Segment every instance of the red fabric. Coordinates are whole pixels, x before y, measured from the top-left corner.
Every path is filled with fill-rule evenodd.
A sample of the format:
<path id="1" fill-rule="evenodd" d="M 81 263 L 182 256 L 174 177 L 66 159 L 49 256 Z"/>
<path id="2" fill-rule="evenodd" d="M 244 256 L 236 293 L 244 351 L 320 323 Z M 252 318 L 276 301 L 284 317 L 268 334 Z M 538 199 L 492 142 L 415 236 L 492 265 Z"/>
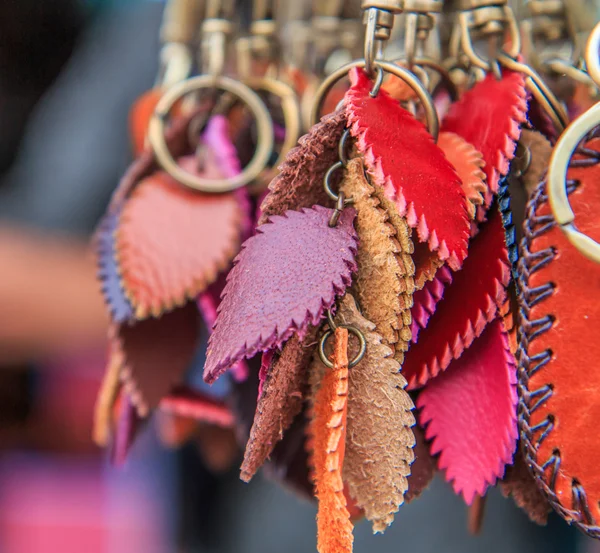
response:
<path id="1" fill-rule="evenodd" d="M 505 287 L 510 280 L 510 270 L 503 226 L 499 212 L 495 210 L 488 221 L 482 225 L 481 230 L 471 243 L 468 256 L 461 270 L 453 274 L 453 283 L 446 287 L 443 298 L 437 306 L 435 314 L 430 318 L 426 328 L 421 331 L 418 342 L 412 346 L 406 356 L 402 371 L 408 382 L 409 390 L 423 386 L 428 380 L 447 368 L 453 359 L 459 358 L 464 349 L 468 348 L 476 337 L 480 335 L 488 322 L 493 320 L 506 295 Z"/>
<path id="2" fill-rule="evenodd" d="M 526 99 L 525 78 L 523 74 L 504 69 L 503 78 L 499 80 L 491 73 L 463 95 L 459 101 L 453 104 L 443 122 L 441 131 L 456 133 L 477 149 L 483 156 L 488 186 L 493 193 L 497 192 L 500 177 L 507 174 L 510 162 L 513 158 L 517 142 L 520 136 L 520 124 L 526 121 L 527 103 Z M 486 205 L 490 204 L 492 197 L 489 193 L 486 198 Z"/>
<path id="3" fill-rule="evenodd" d="M 460 178 L 424 126 L 405 110 L 383 90 L 373 99 L 368 95 L 373 85 L 362 70 L 355 69 L 350 72 L 352 86 L 345 99 L 348 122 L 353 136 L 357 138 L 357 147 L 364 156 L 366 163 L 375 183 L 385 188 L 387 196 L 395 201 L 401 215 L 406 217 L 410 227 L 416 228 L 420 241 L 428 243 L 430 250 L 435 252 L 455 270 L 459 269 L 466 255 L 469 236 L 469 223 L 465 195 L 461 187 Z"/>
<path id="4" fill-rule="evenodd" d="M 475 495 L 483 495 L 488 487 L 504 474 L 505 465 L 512 461 L 518 435 L 516 417 L 517 394 L 516 389 L 516 367 L 514 359 L 508 348 L 507 336 L 500 320 L 496 319 L 458 360 L 453 361 L 448 370 L 431 380 L 416 400 L 420 411 L 420 424 L 426 427 L 426 439 L 432 440 L 431 451 L 432 455 L 440 454 L 438 467 L 445 472 L 446 479 L 452 483 L 456 494 L 461 493 L 468 505 L 472 503 Z"/>

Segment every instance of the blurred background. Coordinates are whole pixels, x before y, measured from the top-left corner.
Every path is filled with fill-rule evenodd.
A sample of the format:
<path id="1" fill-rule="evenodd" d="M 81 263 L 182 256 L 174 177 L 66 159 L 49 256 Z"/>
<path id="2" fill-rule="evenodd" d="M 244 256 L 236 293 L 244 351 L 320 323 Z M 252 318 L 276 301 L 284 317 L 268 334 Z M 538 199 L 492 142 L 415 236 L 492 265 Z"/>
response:
<path id="1" fill-rule="evenodd" d="M 113 469 L 91 440 L 91 425 L 94 402 L 103 370 L 107 317 L 95 278 L 95 266 L 88 247 L 89 238 L 131 156 L 127 114 L 136 97 L 152 86 L 157 71 L 158 35 L 163 5 L 152 1 L 0 0 L 0 381 L 0 553 L 276 553 L 301 553 L 315 551 L 315 508 L 259 476 L 250 486 L 238 481 L 237 465 L 216 476 L 209 472 L 192 444 L 179 451 L 163 451 L 152 432 L 143 432 L 125 469 Z M 369 524 L 357 525 L 355 552 L 472 553 L 552 553 L 600 551 L 595 545 L 553 515 L 547 528 L 535 527 L 513 503 L 492 492 L 482 535 L 472 538 L 466 531 L 466 509 L 439 478 L 420 500 L 402 509 L 395 524 L 382 536 L 371 536 Z"/>

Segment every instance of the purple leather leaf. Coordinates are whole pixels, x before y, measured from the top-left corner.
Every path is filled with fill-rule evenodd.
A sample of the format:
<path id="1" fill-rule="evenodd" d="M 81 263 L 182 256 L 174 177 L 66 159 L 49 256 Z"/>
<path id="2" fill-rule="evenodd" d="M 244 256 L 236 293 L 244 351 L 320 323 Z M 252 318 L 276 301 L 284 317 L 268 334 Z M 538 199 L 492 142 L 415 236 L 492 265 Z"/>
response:
<path id="1" fill-rule="evenodd" d="M 209 340 L 204 378 L 209 383 L 240 360 L 253 357 L 256 353 L 280 347 L 295 333 L 302 340 L 310 326 L 316 326 L 324 315 L 325 310 L 333 307 L 336 297 L 342 294 L 352 281 L 351 274 L 357 270 L 355 259 L 358 238 L 352 225 L 357 212 L 349 208 L 343 211 L 336 227 L 328 225 L 333 210 L 319 206 L 299 211 L 286 211 L 284 215 L 270 217 L 269 222 L 258 227 L 256 234 L 245 242 L 228 277 L 213 332 Z"/>
<path id="2" fill-rule="evenodd" d="M 118 411 L 118 419 L 116 424 L 110 456 L 113 465 L 117 467 L 122 467 L 125 463 L 137 434 L 141 422 L 136 412 L 136 410 L 127 393 L 121 390 Z"/>
<path id="3" fill-rule="evenodd" d="M 115 255 L 115 242 L 114 235 L 118 224 L 121 208 L 106 214 L 101 221 L 96 234 L 96 246 L 98 265 L 98 276 L 101 282 L 103 294 L 113 320 L 118 323 L 122 323 L 133 318 L 133 312 L 132 307 L 124 292 L 121 282 L 118 265 Z"/>

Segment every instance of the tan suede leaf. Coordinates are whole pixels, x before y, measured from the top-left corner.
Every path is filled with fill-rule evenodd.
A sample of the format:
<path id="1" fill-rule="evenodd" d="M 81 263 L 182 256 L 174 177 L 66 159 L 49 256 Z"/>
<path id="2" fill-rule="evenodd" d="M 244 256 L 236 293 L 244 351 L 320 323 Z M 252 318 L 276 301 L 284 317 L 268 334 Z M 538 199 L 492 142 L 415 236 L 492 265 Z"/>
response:
<path id="1" fill-rule="evenodd" d="M 312 329 L 301 342 L 296 335 L 289 339 L 284 346 L 280 355 L 271 365 L 262 393 L 259 398 L 254 419 L 241 468 L 241 479 L 248 482 L 271 454 L 273 450 L 302 408 L 307 389 L 308 369 L 316 343 L 316 329 Z"/>
<path id="2" fill-rule="evenodd" d="M 411 338 L 411 327 L 412 319 L 410 310 L 413 305 L 413 297 L 415 290 L 415 265 L 413 261 L 414 246 L 411 237 L 411 230 L 405 218 L 400 216 L 394 203 L 385 197 L 384 190 L 377 186 L 373 186 L 373 197 L 377 199 L 379 203 L 378 208 L 386 212 L 389 224 L 394 230 L 393 238 L 399 248 L 395 255 L 400 272 L 401 288 L 399 296 L 400 316 L 398 323 L 399 340 L 394 352 L 395 359 L 402 365 L 404 358 L 404 353 L 408 348 Z M 365 305 L 361 302 L 363 308 L 368 319 L 372 320 L 366 311 Z M 359 241 L 359 252 L 361 247 L 362 237 Z M 361 264 L 359 261 L 359 272 Z"/>
<path id="3" fill-rule="evenodd" d="M 400 373 L 400 364 L 392 358 L 392 350 L 383 344 L 380 335 L 375 332 L 375 325 L 360 314 L 352 296 L 348 294 L 341 300 L 335 323 L 354 326 L 364 334 L 367 344 L 365 358 L 349 371 L 348 425 L 343 476 L 351 496 L 372 523 L 374 532 L 382 532 L 393 522 L 394 514 L 403 502 L 408 486 L 407 478 L 411 471 L 410 466 L 414 459 L 415 437 L 411 428 L 415 423 L 412 400 L 404 389 L 407 383 Z M 358 345 L 351 338 L 349 348 L 349 360 L 354 359 Z"/>
<path id="4" fill-rule="evenodd" d="M 374 193 L 374 187 L 366 180 L 362 159 L 354 158 L 348 164 L 341 188 L 348 198 L 353 198 L 353 206 L 357 211 L 355 226 L 359 239 L 359 244 L 356 259 L 359 267 L 355 283 L 356 295 L 365 316 L 375 324 L 384 344 L 402 352 L 407 350 L 411 336 L 409 323 L 405 324 L 402 314 L 410 311 L 411 296 L 405 292 L 412 286 L 412 279 L 399 260 L 400 248 L 395 229 L 389 222 L 389 216 Z"/>
<path id="5" fill-rule="evenodd" d="M 552 151 L 552 147 L 549 141 L 539 132 L 523 129 L 521 135 L 519 142 L 529 150 L 531 154 L 529 165 L 521 178 L 529 196 L 531 195 L 541 180 L 548 166 Z"/>

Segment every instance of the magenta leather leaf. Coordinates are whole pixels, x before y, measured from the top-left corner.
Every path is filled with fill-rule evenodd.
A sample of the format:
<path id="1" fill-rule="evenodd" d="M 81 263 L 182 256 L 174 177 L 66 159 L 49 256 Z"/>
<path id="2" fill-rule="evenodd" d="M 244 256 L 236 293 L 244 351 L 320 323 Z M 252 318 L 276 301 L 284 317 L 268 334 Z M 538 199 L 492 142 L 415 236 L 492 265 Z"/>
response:
<path id="1" fill-rule="evenodd" d="M 488 322 L 493 320 L 506 297 L 506 288 L 510 279 L 510 267 L 506 245 L 504 229 L 499 211 L 493 210 L 488 221 L 482 224 L 480 232 L 472 239 L 469 249 L 469 254 L 461 270 L 454 273 L 452 283 L 445 287 L 443 297 L 438 303 L 434 314 L 430 317 L 426 327 L 420 331 L 417 343 L 413 344 L 406 356 L 402 368 L 402 372 L 408 382 L 408 389 L 415 389 L 423 386 L 431 379 L 447 368 L 453 359 L 457 359 L 483 331 Z"/>
<path id="2" fill-rule="evenodd" d="M 418 336 L 421 329 L 425 328 L 429 319 L 434 313 L 438 303 L 443 297 L 444 288 L 452 282 L 452 273 L 447 266 L 443 266 L 438 269 L 432 281 L 426 282 L 423 288 L 415 292 L 413 298 L 413 306 L 411 309 L 412 323 L 411 325 L 412 343 L 417 343 Z"/>
<path id="3" fill-rule="evenodd" d="M 357 139 L 356 146 L 365 157 L 365 161 L 374 183 L 383 187 L 388 197 L 395 202 L 401 216 L 405 216 L 410 226 L 416 229 L 420 242 L 427 242 L 429 249 L 434 252 L 454 270 L 459 269 L 467 254 L 470 226 L 466 200 L 459 176 L 440 148 L 435 143 L 425 127 L 383 90 L 374 99 L 369 95 L 372 85 L 363 70 L 353 69 L 350 73 L 352 85 L 345 98 L 346 111 L 352 135 Z"/>
<path id="4" fill-rule="evenodd" d="M 417 398 L 417 405 L 420 410 L 419 423 L 426 428 L 426 439 L 432 440 L 431 455 L 439 455 L 438 468 L 445 471 L 446 480 L 452 482 L 455 493 L 463 495 L 465 502 L 470 505 L 476 495 L 482 496 L 504 473 L 506 465 L 512 462 L 518 436 L 516 411 L 517 403 L 516 378 L 516 363 L 509 349 L 507 335 L 500 320 L 496 319 L 488 325 L 483 333 L 459 359 L 453 361 L 446 371 L 430 381 Z"/>
<path id="5" fill-rule="evenodd" d="M 110 450 L 110 458 L 113 465 L 117 467 L 122 467 L 126 462 L 130 451 L 139 429 L 141 421 L 137 414 L 136 410 L 128 394 L 121 390 L 117 404 L 117 417 L 112 444 Z"/>
<path id="6" fill-rule="evenodd" d="M 344 210 L 337 225 L 333 228 L 328 225 L 332 209 L 316 206 L 311 209 L 306 208 L 301 211 L 287 211 L 284 215 L 270 217 L 269 222 L 258 227 L 256 234 L 245 242 L 228 277 L 213 332 L 209 339 L 204 376 L 205 380 L 210 383 L 241 359 L 253 357 L 256 353 L 278 348 L 294 334 L 303 339 L 310 326 L 316 326 L 324 315 L 325 310 L 333 307 L 336 298 L 351 284 L 352 274 L 357 269 L 355 259 L 357 239 L 353 224 L 356 212 L 349 208 Z"/>
<path id="7" fill-rule="evenodd" d="M 486 207 L 491 203 L 492 194 L 497 192 L 500 177 L 508 173 L 510 162 L 513 158 L 517 142 L 520 136 L 521 124 L 526 121 L 527 105 L 527 95 L 525 85 L 525 78 L 523 74 L 504 69 L 500 81 L 491 72 L 481 81 L 463 95 L 460 100 L 452 105 L 443 122 L 441 130 L 459 135 L 481 153 L 485 162 L 484 170 L 491 193 L 487 193 L 484 199 Z"/>

